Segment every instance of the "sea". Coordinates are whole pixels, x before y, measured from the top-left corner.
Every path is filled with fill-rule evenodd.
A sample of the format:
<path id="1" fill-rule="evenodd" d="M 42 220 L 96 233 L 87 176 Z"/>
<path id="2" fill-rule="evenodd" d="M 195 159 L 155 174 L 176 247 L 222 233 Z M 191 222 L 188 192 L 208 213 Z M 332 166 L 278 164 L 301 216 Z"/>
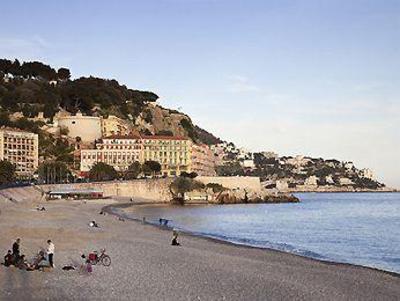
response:
<path id="1" fill-rule="evenodd" d="M 301 203 L 263 204 L 209 205 L 177 206 L 137 206 L 134 210 L 135 217 L 146 217 L 147 221 L 158 224 L 160 218 L 170 220 L 168 225 L 178 229 L 202 236 L 210 237 L 237 244 L 275 249 L 321 260 L 361 265 L 394 272 L 400 273 L 400 193 L 298 193 Z"/>

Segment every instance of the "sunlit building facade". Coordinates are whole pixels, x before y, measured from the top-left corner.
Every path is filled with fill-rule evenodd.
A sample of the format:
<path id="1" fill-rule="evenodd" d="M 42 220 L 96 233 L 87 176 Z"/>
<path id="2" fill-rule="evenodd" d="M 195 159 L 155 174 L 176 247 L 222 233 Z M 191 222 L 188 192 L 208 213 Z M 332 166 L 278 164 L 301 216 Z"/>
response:
<path id="1" fill-rule="evenodd" d="M 34 133 L 23 131 L 18 129 L 6 128 L 0 128 L 0 160 L 6 160 L 15 165 L 17 177 L 31 177 L 36 171 L 38 167 L 38 135 Z"/>
<path id="2" fill-rule="evenodd" d="M 143 147 L 140 135 L 113 135 L 102 139 L 102 142 L 96 144 L 96 149 L 81 149 L 81 171 L 86 172 L 90 171 L 94 164 L 98 162 L 102 162 L 112 166 L 118 171 L 125 171 L 133 162 L 137 161 L 141 162 L 142 148 Z"/>
<path id="3" fill-rule="evenodd" d="M 213 152 L 207 145 L 203 144 L 193 144 L 191 150 L 191 171 L 196 173 L 200 176 L 216 176 L 215 167 L 215 156 Z"/>
<path id="4" fill-rule="evenodd" d="M 142 162 L 149 161 L 156 161 L 160 163 L 161 167 L 161 174 L 167 176 L 177 176 L 184 172 L 190 172 L 191 160 L 191 149 L 192 143 L 188 138 L 169 136 L 142 136 L 143 149 Z"/>
<path id="5" fill-rule="evenodd" d="M 104 138 L 97 144 L 95 149 L 81 149 L 81 164 L 80 168 L 82 172 L 88 172 L 96 162 L 102 162 L 112 166 L 118 171 L 125 171 L 133 162 L 137 161 L 142 164 L 147 161 L 157 161 L 161 166 L 161 175 L 166 176 L 178 176 L 185 172 L 195 172 L 199 175 L 206 176 L 215 176 L 215 155 L 207 145 L 199 145 L 195 144 L 189 139 L 183 137 L 171 136 L 143 136 L 130 134 L 132 135 L 114 135 Z"/>

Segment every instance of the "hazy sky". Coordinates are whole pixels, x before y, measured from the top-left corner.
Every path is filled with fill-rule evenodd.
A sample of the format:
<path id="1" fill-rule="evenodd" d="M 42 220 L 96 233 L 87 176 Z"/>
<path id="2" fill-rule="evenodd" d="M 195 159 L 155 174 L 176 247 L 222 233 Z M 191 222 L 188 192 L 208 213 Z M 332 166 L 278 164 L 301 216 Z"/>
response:
<path id="1" fill-rule="evenodd" d="M 114 78 L 132 88 L 155 91 L 160 97 L 162 105 L 181 109 L 190 115 L 196 123 L 226 140 L 232 141 L 251 150 L 273 150 L 282 155 L 301 154 L 352 161 L 360 168 L 371 167 L 381 181 L 400 188 L 400 0 L 293 1 L 177 0 L 141 1 L 13 1 L 0 2 L 0 57 L 45 61 L 55 67 L 69 67 L 74 77 L 92 75 L 109 78 Z"/>

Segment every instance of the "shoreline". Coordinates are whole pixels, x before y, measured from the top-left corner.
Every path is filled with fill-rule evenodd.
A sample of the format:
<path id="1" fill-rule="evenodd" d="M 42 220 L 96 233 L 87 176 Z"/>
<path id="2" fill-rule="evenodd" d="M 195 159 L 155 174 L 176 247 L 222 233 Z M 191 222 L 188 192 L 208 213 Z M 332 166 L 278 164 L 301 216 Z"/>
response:
<path id="1" fill-rule="evenodd" d="M 288 191 L 285 193 L 400 193 L 400 190 L 394 189 L 392 190 L 358 190 L 360 191 L 354 190 L 298 190 Z"/>
<path id="2" fill-rule="evenodd" d="M 268 247 L 255 246 L 243 243 L 236 242 L 225 240 L 221 238 L 214 237 L 201 234 L 186 230 L 181 230 L 180 228 L 179 232 L 184 234 L 190 236 L 210 241 L 215 243 L 224 244 L 236 247 L 248 249 L 254 249 L 280 253 L 286 255 L 294 256 L 313 261 L 330 265 L 343 266 L 348 266 L 356 268 L 367 269 L 374 271 L 385 273 L 395 277 L 400 278 L 400 273 L 396 272 L 373 267 L 356 264 L 341 262 L 330 260 L 325 260 L 307 256 L 302 255 Z M 144 203 L 136 203 L 111 204 L 103 207 L 102 209 L 109 214 L 143 224 L 142 220 L 138 218 L 128 217 L 123 214 L 121 215 L 117 212 L 112 211 L 115 208 L 121 208 L 123 209 L 136 206 L 164 206 L 168 206 L 168 204 L 162 203 L 157 203 L 151 204 L 143 202 Z M 171 226 L 165 226 L 149 222 L 144 223 L 153 227 L 159 230 L 166 231 L 172 231 L 173 227 Z M 192 206 L 192 204 L 188 204 L 188 206 Z M 193 204 L 194 207 L 197 204 Z M 236 205 L 235 203 L 230 205 Z M 209 205 L 214 205 L 212 204 L 206 204 Z"/>
<path id="3" fill-rule="evenodd" d="M 59 200 L 40 203 L 46 207 L 46 211 L 36 211 L 37 201 L 31 200 L 20 203 L 0 202 L 0 227 L 2 231 L 0 238 L 0 250 L 7 251 L 18 236 L 22 239 L 21 252 L 30 260 L 50 237 L 56 246 L 55 259 L 56 268 L 46 272 L 30 272 L 0 265 L 0 300 L 178 300 L 357 300 L 397 300 L 400 293 L 400 276 L 392 273 L 355 265 L 330 263 L 276 250 L 241 245 L 182 232 L 180 239 L 181 246 L 171 246 L 171 230 L 151 223 L 143 224 L 140 220 L 123 217 L 123 221 L 112 213 L 98 214 L 104 209 L 118 211 L 134 204 L 121 199 L 76 201 Z M 63 266 L 73 264 L 79 267 L 82 255 L 104 247 L 112 262 L 110 267 L 95 265 L 91 276 L 74 271 L 62 271 Z M 149 205 L 148 200 L 135 198 L 135 204 Z M 90 220 L 96 220 L 100 227 L 94 228 L 87 226 Z"/>

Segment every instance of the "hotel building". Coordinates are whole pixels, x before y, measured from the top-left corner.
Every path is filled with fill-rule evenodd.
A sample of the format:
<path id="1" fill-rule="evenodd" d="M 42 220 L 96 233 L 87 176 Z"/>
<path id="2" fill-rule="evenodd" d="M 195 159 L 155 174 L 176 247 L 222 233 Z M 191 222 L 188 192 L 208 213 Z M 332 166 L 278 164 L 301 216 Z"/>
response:
<path id="1" fill-rule="evenodd" d="M 143 152 L 142 163 L 150 160 L 159 162 L 161 165 L 161 174 L 167 176 L 174 176 L 179 175 L 183 172 L 190 172 L 191 158 L 190 154 L 192 142 L 188 139 L 182 137 L 166 136 L 142 136 Z"/>
<path id="2" fill-rule="evenodd" d="M 38 135 L 30 132 L 26 132 L 18 129 L 4 128 L 0 128 L 0 160 L 7 160 L 16 166 L 16 174 L 21 177 L 31 177 L 38 168 Z"/>
<path id="3" fill-rule="evenodd" d="M 198 145 L 194 144 L 188 139 L 183 137 L 167 136 L 114 135 L 102 139 L 101 143 L 96 143 L 96 149 L 81 149 L 81 172 L 88 172 L 96 162 L 102 162 L 112 166 L 118 171 L 125 171 L 133 162 L 137 161 L 142 164 L 147 161 L 155 161 L 161 164 L 161 174 L 167 176 L 178 176 L 183 172 L 189 173 L 193 171 L 200 175 L 205 175 L 210 176 L 215 175 L 214 165 L 214 155 L 207 145 Z"/>
<path id="4" fill-rule="evenodd" d="M 96 149 L 81 149 L 81 171 L 88 172 L 96 162 L 102 162 L 112 166 L 118 171 L 125 171 L 133 162 L 137 161 L 141 162 L 142 146 L 141 137 L 138 135 L 129 135 L 125 136 L 119 135 L 113 135 L 102 139 L 101 143 L 96 143 Z"/>

